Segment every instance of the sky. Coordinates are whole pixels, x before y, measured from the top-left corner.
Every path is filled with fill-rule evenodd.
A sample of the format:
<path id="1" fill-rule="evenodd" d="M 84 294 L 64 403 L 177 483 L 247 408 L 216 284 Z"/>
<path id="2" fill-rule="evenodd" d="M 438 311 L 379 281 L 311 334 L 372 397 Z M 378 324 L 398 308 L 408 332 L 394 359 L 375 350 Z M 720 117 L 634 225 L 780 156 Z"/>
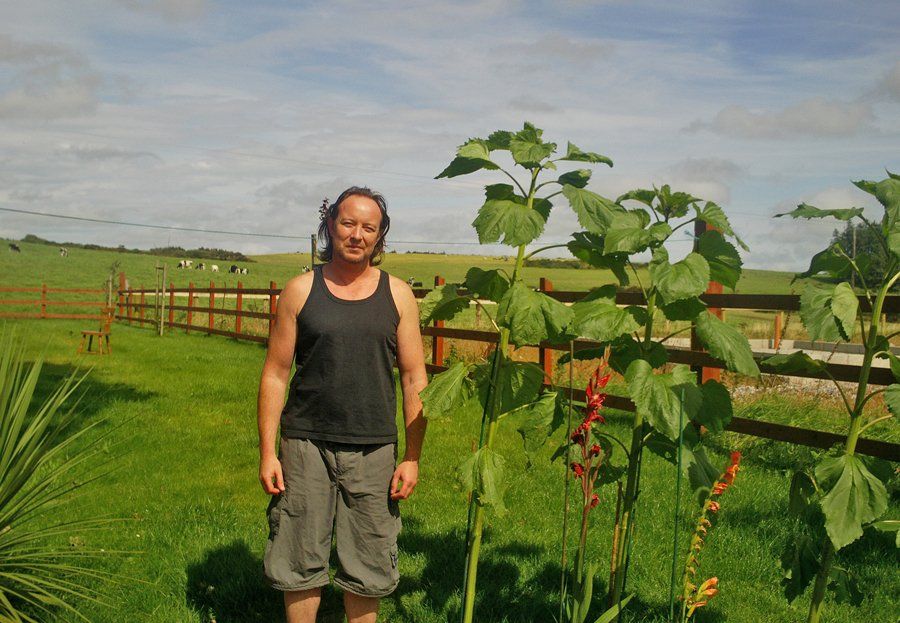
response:
<path id="1" fill-rule="evenodd" d="M 822 209 L 862 206 L 872 218 L 880 218 L 881 206 L 849 181 L 882 178 L 900 166 L 900 5 L 895 2 L 647 2 L 558 0 L 554 2 L 290 2 L 187 0 L 0 1 L 0 208 L 164 226 L 286 236 L 281 238 L 128 227 L 0 211 L 0 237 L 19 238 L 28 233 L 55 240 L 146 248 L 169 245 L 219 247 L 251 253 L 307 251 L 323 198 L 334 198 L 348 185 L 367 185 L 386 195 L 392 222 L 387 248 L 499 255 L 511 252 L 500 245 L 479 246 L 471 223 L 483 201 L 483 185 L 504 181 L 495 171 L 435 181 L 464 140 L 532 122 L 564 150 L 567 141 L 612 158 L 613 168 L 597 165 L 588 189 L 613 198 L 628 190 L 664 184 L 720 204 L 751 251 L 743 256 L 747 267 L 799 271 L 827 244 L 836 223 L 771 218 L 805 201 Z M 581 227 L 561 195 L 536 246 L 562 242 Z M 691 241 L 686 234 L 672 241 L 673 257 L 690 251 Z"/>

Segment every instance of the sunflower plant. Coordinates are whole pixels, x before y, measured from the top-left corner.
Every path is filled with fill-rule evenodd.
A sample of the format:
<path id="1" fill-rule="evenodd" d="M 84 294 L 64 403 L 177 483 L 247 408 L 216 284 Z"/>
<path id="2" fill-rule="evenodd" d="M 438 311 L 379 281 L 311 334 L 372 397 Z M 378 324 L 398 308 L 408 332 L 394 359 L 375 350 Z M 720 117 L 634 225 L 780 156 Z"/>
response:
<path id="1" fill-rule="evenodd" d="M 881 318 L 887 295 L 900 278 L 900 175 L 889 173 L 887 178 L 880 181 L 860 180 L 853 184 L 876 198 L 884 209 L 880 222 L 868 220 L 862 207 L 824 210 L 804 203 L 791 212 L 778 215 L 809 219 L 834 218 L 845 222 L 858 221 L 871 230 L 888 258 L 886 270 L 877 283 L 865 276 L 871 258 L 864 254 L 853 256 L 837 242 L 812 257 L 808 270 L 796 276 L 829 278 L 833 282 L 811 281 L 800 296 L 800 317 L 812 340 L 850 342 L 858 330 L 864 351 L 855 391 L 848 391 L 832 377 L 826 364 L 801 351 L 769 358 L 763 362 L 784 373 L 803 373 L 832 379 L 849 419 L 846 442 L 825 454 L 813 469 L 796 471 L 791 481 L 789 511 L 797 519 L 795 531 L 781 556 L 786 598 L 791 602 L 813 585 L 808 623 L 817 623 L 821 618 L 828 588 L 838 600 L 859 603 L 863 595 L 850 569 L 839 562 L 839 550 L 859 539 L 868 527 L 897 533 L 900 546 L 900 520 L 881 519 L 889 504 L 885 483 L 891 476 L 891 467 L 884 462 L 857 455 L 856 447 L 862 433 L 876 425 L 891 425 L 900 409 L 900 361 L 889 343 L 899 332 L 888 333 Z M 869 381 L 874 360 L 887 359 L 895 383 L 873 390 Z M 848 279 L 855 274 L 862 291 L 855 291 Z M 880 396 L 887 410 L 876 408 L 872 399 Z"/>
<path id="2" fill-rule="evenodd" d="M 516 258 L 512 273 L 471 267 L 463 283 L 438 287 L 423 299 L 419 314 L 423 324 L 452 318 L 471 304 L 478 305 L 498 333 L 491 361 L 480 364 L 454 363 L 448 370 L 436 375 L 422 395 L 424 414 L 430 419 L 449 415 L 474 400 L 483 414 L 477 450 L 460 466 L 461 479 L 470 495 L 462 621 L 472 622 L 476 590 L 476 576 L 487 510 L 502 516 L 506 511 L 503 501 L 505 460 L 494 448 L 501 417 L 515 418 L 529 455 L 542 446 L 552 429 L 562 421 L 562 392 L 544 391 L 544 371 L 536 364 L 512 361 L 508 354 L 509 346 L 537 345 L 545 341 L 560 343 L 570 341 L 573 312 L 568 306 L 527 286 L 521 277 L 525 260 L 552 245 L 526 254 L 526 247 L 542 234 L 555 200 L 565 200 L 574 208 L 584 200 L 592 171 L 584 168 L 563 172 L 557 170 L 566 163 L 612 166 L 612 160 L 598 153 L 584 151 L 571 143 L 558 155 L 558 144 L 544 140 L 542 130 L 527 122 L 520 131 L 495 131 L 486 138 L 472 138 L 459 147 L 455 158 L 437 178 L 450 178 L 480 171 L 492 171 L 504 176 L 504 182 L 486 185 L 484 202 L 472 224 L 482 245 L 499 242 L 514 249 Z M 510 160 L 520 173 L 521 180 L 501 163 Z M 484 300 L 497 303 L 494 313 L 483 305 Z"/>

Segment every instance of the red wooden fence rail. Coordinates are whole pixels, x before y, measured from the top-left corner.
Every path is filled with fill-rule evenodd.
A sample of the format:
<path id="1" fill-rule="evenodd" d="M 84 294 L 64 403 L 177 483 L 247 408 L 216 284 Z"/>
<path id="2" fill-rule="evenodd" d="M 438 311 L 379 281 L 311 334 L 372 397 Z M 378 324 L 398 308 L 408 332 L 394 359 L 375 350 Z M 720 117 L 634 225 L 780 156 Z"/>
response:
<path id="1" fill-rule="evenodd" d="M 38 287 L 0 286 L 0 293 L 39 293 L 38 298 L 28 298 L 0 299 L 0 308 L 6 305 L 23 307 L 33 307 L 36 311 L 0 311 L 0 318 L 19 319 L 71 319 L 102 320 L 104 316 L 101 311 L 107 306 L 106 301 L 90 300 L 56 300 L 54 295 L 61 294 L 105 294 L 104 290 L 98 289 L 76 288 L 59 288 L 49 287 L 45 282 Z M 93 313 L 77 312 L 57 313 L 48 310 L 48 306 L 50 309 L 59 307 L 70 308 L 77 307 L 99 310 Z"/>

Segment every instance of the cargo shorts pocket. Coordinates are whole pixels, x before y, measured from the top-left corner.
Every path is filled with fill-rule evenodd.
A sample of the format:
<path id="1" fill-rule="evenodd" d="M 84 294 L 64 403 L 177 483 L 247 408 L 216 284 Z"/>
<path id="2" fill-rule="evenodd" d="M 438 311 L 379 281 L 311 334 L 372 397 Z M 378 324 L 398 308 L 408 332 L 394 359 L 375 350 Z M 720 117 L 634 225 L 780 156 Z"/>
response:
<path id="1" fill-rule="evenodd" d="M 279 503 L 282 497 L 282 494 L 272 496 L 267 509 L 267 515 L 269 530 L 269 540 L 273 540 L 278 533 L 282 511 Z"/>

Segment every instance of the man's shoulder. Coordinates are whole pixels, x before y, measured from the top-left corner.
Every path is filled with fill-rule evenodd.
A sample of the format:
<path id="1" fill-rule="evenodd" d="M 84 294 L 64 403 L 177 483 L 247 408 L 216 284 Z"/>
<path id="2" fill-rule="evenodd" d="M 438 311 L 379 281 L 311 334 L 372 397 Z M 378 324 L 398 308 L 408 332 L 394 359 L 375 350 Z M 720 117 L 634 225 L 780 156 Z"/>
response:
<path id="1" fill-rule="evenodd" d="M 389 274 L 389 283 L 391 290 L 394 295 L 395 299 L 401 299 L 405 300 L 414 299 L 415 296 L 409 284 L 405 281 L 393 275 Z"/>
<path id="2" fill-rule="evenodd" d="M 300 309 L 306 301 L 309 296 L 313 284 L 314 274 L 312 270 L 292 278 L 287 281 L 280 294 L 280 300 L 291 307 L 295 308 L 295 313 L 299 313 Z"/>

